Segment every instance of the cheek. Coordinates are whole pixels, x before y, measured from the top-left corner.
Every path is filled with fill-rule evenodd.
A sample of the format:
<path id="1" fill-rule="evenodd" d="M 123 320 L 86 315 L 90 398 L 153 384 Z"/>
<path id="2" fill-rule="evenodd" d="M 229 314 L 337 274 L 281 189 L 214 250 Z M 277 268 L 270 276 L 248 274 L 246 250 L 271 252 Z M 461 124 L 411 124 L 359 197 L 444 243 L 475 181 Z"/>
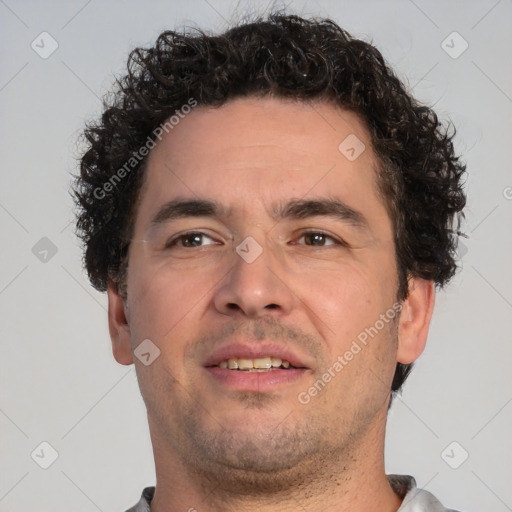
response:
<path id="1" fill-rule="evenodd" d="M 342 349 L 354 339 L 367 327 L 374 324 L 385 311 L 393 305 L 393 283 L 382 282 L 382 275 L 377 275 L 374 268 L 353 262 L 344 264 L 336 270 L 319 269 L 305 273 L 300 278 L 300 284 L 296 283 L 300 290 L 297 294 L 314 314 L 309 316 L 326 339 L 334 340 L 337 350 Z"/>
<path id="2" fill-rule="evenodd" d="M 181 348 L 174 340 L 184 338 L 181 334 L 186 325 L 191 333 L 190 319 L 194 317 L 196 309 L 204 306 L 205 294 L 212 284 L 199 272 L 177 272 L 171 268 L 169 264 L 152 265 L 140 264 L 134 256 L 132 268 L 137 270 L 128 273 L 128 297 L 131 311 L 130 322 L 132 338 L 139 339 L 149 338 L 159 345 L 164 345 L 167 351 L 171 346 L 173 351 Z M 173 339 L 173 343 L 168 342 Z"/>
<path id="3" fill-rule="evenodd" d="M 188 344 L 196 338 L 198 326 L 196 308 L 204 308 L 203 298 L 205 293 L 193 286 L 192 277 L 187 276 L 186 283 L 175 274 L 163 272 L 159 271 L 141 273 L 131 281 L 131 291 L 137 302 L 131 309 L 133 314 L 130 320 L 132 343 L 134 348 L 143 340 L 148 339 L 155 344 L 160 352 L 158 357 L 150 366 L 146 367 L 136 361 L 138 378 L 145 401 L 154 402 L 158 397 L 167 396 L 171 397 L 180 393 L 190 385 L 190 375 L 184 365 L 185 355 Z M 156 401 L 152 406 L 160 407 Z M 127 291 L 130 295 L 130 286 Z"/>

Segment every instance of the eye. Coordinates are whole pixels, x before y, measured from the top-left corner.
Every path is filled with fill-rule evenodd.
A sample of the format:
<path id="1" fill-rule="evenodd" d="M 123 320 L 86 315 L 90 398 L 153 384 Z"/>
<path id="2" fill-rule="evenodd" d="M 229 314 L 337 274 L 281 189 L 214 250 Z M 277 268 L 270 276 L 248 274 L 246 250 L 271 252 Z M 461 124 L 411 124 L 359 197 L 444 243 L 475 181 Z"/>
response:
<path id="1" fill-rule="evenodd" d="M 298 241 L 304 240 L 305 244 L 316 247 L 321 247 L 331 245 L 347 245 L 343 242 L 338 240 L 333 237 L 322 232 L 316 231 L 306 231 L 308 232 L 303 232 L 301 236 Z"/>
<path id="2" fill-rule="evenodd" d="M 204 245 L 212 245 L 217 243 L 210 237 L 203 233 L 199 232 L 187 232 L 173 238 L 166 243 L 165 248 L 170 248 L 176 246 L 184 248 L 191 248 L 200 247 Z M 205 244 L 201 243 L 205 238 L 211 242 Z"/>

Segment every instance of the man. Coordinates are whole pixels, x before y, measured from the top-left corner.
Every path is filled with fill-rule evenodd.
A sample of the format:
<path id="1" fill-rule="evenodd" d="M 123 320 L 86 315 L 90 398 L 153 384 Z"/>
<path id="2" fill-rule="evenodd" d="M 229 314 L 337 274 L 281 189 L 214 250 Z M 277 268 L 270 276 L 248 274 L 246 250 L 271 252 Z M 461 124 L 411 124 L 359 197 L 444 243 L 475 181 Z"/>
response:
<path id="1" fill-rule="evenodd" d="M 138 504 L 130 510 L 151 512 L 258 510 L 263 511 L 447 511 L 429 492 L 417 489 L 413 478 L 384 474 L 384 443 L 387 409 L 425 345 L 436 289 L 446 284 L 456 271 L 454 257 L 465 198 L 460 182 L 465 170 L 454 153 L 452 142 L 432 110 L 412 99 L 373 46 L 353 38 L 331 21 L 275 14 L 218 34 L 164 32 L 153 48 L 133 50 L 127 70 L 100 121 L 86 128 L 87 145 L 75 187 L 79 207 L 78 232 L 85 244 L 85 264 L 93 286 L 108 293 L 110 332 L 115 360 L 135 367 L 147 411 L 157 473 L 156 488 L 146 488 Z"/>

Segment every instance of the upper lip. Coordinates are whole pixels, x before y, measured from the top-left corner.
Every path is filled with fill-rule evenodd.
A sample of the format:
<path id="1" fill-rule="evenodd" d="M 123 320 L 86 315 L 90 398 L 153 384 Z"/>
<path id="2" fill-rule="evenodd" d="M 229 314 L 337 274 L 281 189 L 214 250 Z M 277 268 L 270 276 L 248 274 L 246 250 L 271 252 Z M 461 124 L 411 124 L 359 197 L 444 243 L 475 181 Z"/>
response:
<path id="1" fill-rule="evenodd" d="M 253 359 L 267 357 L 279 358 L 289 362 L 294 368 L 308 368 L 303 358 L 284 347 L 275 343 L 258 341 L 251 343 L 236 343 L 224 346 L 214 351 L 207 359 L 204 364 L 205 367 L 217 366 L 221 362 L 233 358 L 242 359 Z"/>

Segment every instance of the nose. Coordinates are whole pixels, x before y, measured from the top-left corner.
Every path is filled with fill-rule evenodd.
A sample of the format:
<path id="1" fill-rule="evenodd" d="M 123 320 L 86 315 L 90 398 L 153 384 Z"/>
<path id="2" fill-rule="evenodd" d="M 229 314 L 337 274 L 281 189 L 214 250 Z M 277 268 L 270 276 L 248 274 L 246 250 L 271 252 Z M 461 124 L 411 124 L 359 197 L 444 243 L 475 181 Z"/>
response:
<path id="1" fill-rule="evenodd" d="M 269 315 L 276 316 L 284 316 L 290 313 L 296 299 L 289 285 L 286 281 L 286 274 L 283 270 L 283 266 L 273 254 L 268 246 L 258 246 L 259 256 L 255 259 L 244 257 L 244 247 L 242 242 L 238 248 L 240 252 L 234 252 L 233 257 L 232 267 L 216 291 L 214 299 L 215 307 L 220 313 L 231 316 L 241 316 L 254 319 Z M 251 251 L 257 250 L 250 244 Z"/>

